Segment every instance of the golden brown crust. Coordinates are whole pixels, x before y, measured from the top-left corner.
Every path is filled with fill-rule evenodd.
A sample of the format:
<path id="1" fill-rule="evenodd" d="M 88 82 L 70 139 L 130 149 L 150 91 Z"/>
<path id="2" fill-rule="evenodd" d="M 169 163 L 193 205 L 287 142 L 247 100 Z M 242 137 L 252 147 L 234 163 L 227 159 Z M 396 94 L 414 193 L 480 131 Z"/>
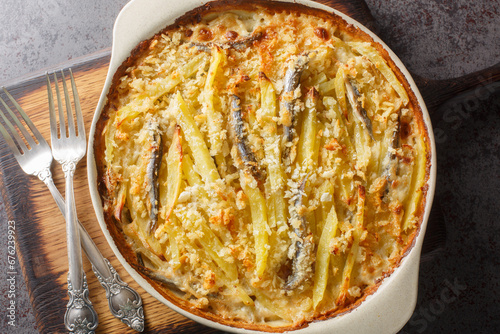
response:
<path id="1" fill-rule="evenodd" d="M 106 181 L 106 169 L 104 155 L 105 145 L 103 132 L 111 112 L 116 110 L 117 101 L 119 93 L 117 88 L 120 78 L 124 76 L 128 68 L 139 62 L 145 50 L 164 33 L 192 23 L 199 23 L 202 17 L 210 13 L 223 11 L 236 8 L 252 11 L 258 8 L 271 12 L 281 12 L 279 11 L 306 13 L 328 21 L 360 39 L 371 43 L 383 57 L 405 89 L 409 96 L 409 103 L 416 119 L 420 132 L 425 136 L 424 141 L 427 153 L 426 162 L 426 172 L 425 181 L 429 178 L 431 158 L 431 150 L 428 130 L 423 119 L 423 113 L 415 95 L 406 79 L 382 46 L 374 42 L 371 37 L 356 27 L 348 24 L 340 16 L 294 3 L 282 3 L 262 1 L 239 1 L 220 1 L 208 3 L 187 13 L 176 20 L 174 24 L 167 27 L 150 39 L 142 42 L 131 52 L 131 56 L 118 68 L 113 77 L 111 88 L 107 96 L 108 100 L 97 123 L 94 141 L 95 160 L 97 172 L 98 189 L 102 200 L 105 204 L 110 202 Z M 207 311 L 203 311 L 194 307 L 187 301 L 179 297 L 156 281 L 141 273 L 140 273 L 163 297 L 186 311 L 198 316 L 226 325 L 261 331 L 278 332 L 305 327 L 309 324 L 305 321 L 292 326 L 276 327 L 260 324 L 254 324 L 233 320 L 223 319 Z M 110 206 L 104 210 L 104 217 L 111 236 L 127 262 L 139 266 L 137 256 L 127 241 L 118 223 L 114 217 L 112 208 Z M 314 320 L 323 320 L 349 312 L 361 304 L 367 296 L 375 293 L 383 279 L 391 274 L 397 267 L 404 256 L 402 256 L 396 264 L 379 279 L 377 284 L 363 291 L 363 295 L 347 307 L 323 313 Z M 410 237 L 404 251 L 405 255 L 411 250 L 420 231 L 427 197 L 427 185 L 422 190 L 422 199 L 419 206 L 418 213 L 419 220 L 417 227 Z M 317 30 L 316 34 L 323 39 L 327 39 L 328 35 L 325 31 Z M 233 33 L 229 33 L 228 39 L 236 38 Z M 210 40 L 211 36 L 206 35 L 202 38 Z"/>

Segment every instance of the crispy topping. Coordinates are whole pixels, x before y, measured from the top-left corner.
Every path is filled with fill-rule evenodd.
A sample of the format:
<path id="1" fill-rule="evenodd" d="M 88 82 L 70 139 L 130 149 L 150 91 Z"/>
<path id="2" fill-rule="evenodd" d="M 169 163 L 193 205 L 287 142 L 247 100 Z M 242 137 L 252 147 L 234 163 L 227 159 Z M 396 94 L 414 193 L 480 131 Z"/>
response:
<path id="1" fill-rule="evenodd" d="M 210 41 L 213 39 L 213 35 L 211 31 L 208 29 L 203 28 L 198 31 L 198 39 L 201 41 Z"/>
<path id="2" fill-rule="evenodd" d="M 327 39 L 328 41 L 329 37 L 327 30 L 321 27 L 318 27 L 314 29 L 314 34 L 318 37 L 326 41 Z"/>
<path id="3" fill-rule="evenodd" d="M 230 30 L 228 30 L 225 35 L 225 37 L 229 40 L 233 41 L 239 37 L 237 36 L 239 36 L 237 32 Z"/>

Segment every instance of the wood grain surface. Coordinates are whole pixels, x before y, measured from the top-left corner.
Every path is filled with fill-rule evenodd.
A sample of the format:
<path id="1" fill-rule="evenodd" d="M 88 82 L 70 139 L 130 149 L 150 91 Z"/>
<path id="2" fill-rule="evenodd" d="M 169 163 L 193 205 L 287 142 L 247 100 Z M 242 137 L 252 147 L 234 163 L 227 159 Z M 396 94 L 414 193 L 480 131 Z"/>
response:
<path id="1" fill-rule="evenodd" d="M 22 267 L 38 327 L 41 333 L 64 333 L 63 317 L 68 299 L 66 291 L 67 265 L 65 231 L 64 220 L 44 184 L 36 178 L 23 173 L 4 141 L 0 139 L 0 177 L 1 189 L 9 219 L 16 221 L 18 257 Z M 198 324 L 176 313 L 155 299 L 138 286 L 121 266 L 108 245 L 101 231 L 93 210 L 87 185 L 86 164 L 84 159 L 79 163 L 75 177 L 75 189 L 78 217 L 104 256 L 109 259 L 123 280 L 139 292 L 143 299 L 146 322 L 145 333 L 217 333 L 217 331 Z M 72 66 L 80 96 L 87 132 L 105 80 L 109 61 L 109 52 L 99 56 L 83 59 Z M 28 80 L 20 82 L 8 88 L 46 139 L 50 138 L 47 95 L 44 76 L 35 76 Z M 479 83 L 500 80 L 499 66 L 473 74 L 465 78 L 445 81 L 431 81 L 419 78 L 417 81 L 423 90 L 425 100 L 430 102 L 432 108 L 436 107 L 446 99 Z M 89 262 L 84 258 L 84 268 L 87 273 L 91 299 L 99 316 L 99 326 L 96 333 L 135 333 L 110 314 L 102 288 L 93 274 Z M 343 12 L 371 28 L 375 24 L 366 4 L 361 0 L 323 0 L 319 1 Z M 64 176 L 59 165 L 54 163 L 51 170 L 57 187 L 64 193 Z"/>

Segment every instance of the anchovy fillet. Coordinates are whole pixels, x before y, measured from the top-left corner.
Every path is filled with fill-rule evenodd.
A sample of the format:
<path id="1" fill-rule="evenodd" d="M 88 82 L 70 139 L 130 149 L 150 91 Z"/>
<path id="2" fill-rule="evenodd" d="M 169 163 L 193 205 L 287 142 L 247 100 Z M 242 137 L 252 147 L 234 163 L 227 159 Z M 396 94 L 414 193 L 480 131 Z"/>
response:
<path id="1" fill-rule="evenodd" d="M 344 82 L 346 82 L 346 88 L 347 96 L 357 118 L 363 123 L 365 128 L 372 139 L 374 139 L 371 120 L 369 118 L 365 109 L 363 108 L 358 99 L 361 95 L 357 87 L 348 79 Z"/>
<path id="2" fill-rule="evenodd" d="M 242 39 L 234 41 L 230 41 L 218 44 L 219 43 L 207 42 L 209 43 L 196 42 L 192 42 L 191 45 L 196 47 L 200 51 L 207 52 L 211 52 L 211 48 L 216 45 L 222 48 L 232 48 L 236 50 L 241 51 L 250 46 L 256 41 L 259 41 L 265 35 L 261 32 L 258 32 Z"/>
<path id="3" fill-rule="evenodd" d="M 181 292 L 181 291 L 174 281 L 166 277 L 159 272 L 153 269 L 147 267 L 142 264 L 137 265 L 133 264 L 131 264 L 134 269 L 140 272 L 146 276 L 166 286 L 170 289 L 176 291 Z"/>
<path id="4" fill-rule="evenodd" d="M 255 157 L 251 149 L 249 148 L 244 125 L 242 117 L 241 108 L 241 100 L 237 95 L 233 94 L 231 96 L 231 105 L 230 103 L 232 118 L 232 122 L 235 138 L 236 145 L 240 156 L 246 169 L 248 169 L 253 176 L 260 182 L 264 182 L 266 178 L 266 173 L 264 169 L 260 166 Z"/>
<path id="5" fill-rule="evenodd" d="M 163 142 L 158 122 L 150 122 L 148 125 L 148 129 L 150 133 L 150 153 L 148 163 L 146 169 L 146 179 L 149 185 L 148 197 L 150 206 L 149 209 L 149 216 L 150 220 L 149 225 L 149 233 L 154 233 L 157 227 L 159 206 L 159 184 L 158 179 L 163 153 Z"/>
<path id="6" fill-rule="evenodd" d="M 298 226 L 293 228 L 296 240 L 292 240 L 289 251 L 293 254 L 292 265 L 292 272 L 288 277 L 284 289 L 289 291 L 294 289 L 301 285 L 307 277 L 309 277 L 312 270 L 312 266 L 314 262 L 314 243 L 312 234 L 310 232 L 309 227 L 304 215 L 301 211 L 303 193 L 307 178 L 306 176 L 298 189 L 293 207 L 291 209 L 290 225 L 297 225 L 297 222 L 301 222 Z"/>
<path id="7" fill-rule="evenodd" d="M 283 160 L 291 162 L 293 161 L 289 161 L 291 150 L 290 143 L 292 143 L 297 134 L 295 127 L 299 107 L 296 103 L 298 99 L 295 95 L 295 90 L 299 87 L 301 76 L 309 61 L 308 53 L 298 55 L 293 65 L 285 72 L 284 85 L 282 97 L 283 105 L 285 109 L 289 114 L 290 118 L 290 124 L 284 126 L 284 132 L 285 146 L 283 152 Z"/>
<path id="8" fill-rule="evenodd" d="M 247 37 L 240 40 L 235 41 L 231 41 L 223 43 L 222 46 L 227 45 L 231 48 L 233 48 L 239 51 L 243 50 L 248 47 L 256 41 L 258 41 L 265 35 L 261 32 L 257 32 L 257 33 L 251 35 Z"/>

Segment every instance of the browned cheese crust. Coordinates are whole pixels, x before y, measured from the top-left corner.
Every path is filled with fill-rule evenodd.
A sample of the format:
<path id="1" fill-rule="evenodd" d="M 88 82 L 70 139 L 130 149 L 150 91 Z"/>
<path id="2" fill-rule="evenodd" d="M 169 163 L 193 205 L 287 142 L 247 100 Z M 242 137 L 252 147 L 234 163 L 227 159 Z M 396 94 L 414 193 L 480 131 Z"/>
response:
<path id="1" fill-rule="evenodd" d="M 421 109 L 407 81 L 385 50 L 365 33 L 334 14 L 296 4 L 261 1 L 219 1 L 194 9 L 148 40 L 141 42 L 116 72 L 95 132 L 94 144 L 99 188 L 107 227 L 124 258 L 166 299 L 190 313 L 230 326 L 273 332 L 302 328 L 314 320 L 328 319 L 351 310 L 376 291 L 383 279 L 392 273 L 413 245 L 423 218 L 431 158 L 430 142 Z"/>

